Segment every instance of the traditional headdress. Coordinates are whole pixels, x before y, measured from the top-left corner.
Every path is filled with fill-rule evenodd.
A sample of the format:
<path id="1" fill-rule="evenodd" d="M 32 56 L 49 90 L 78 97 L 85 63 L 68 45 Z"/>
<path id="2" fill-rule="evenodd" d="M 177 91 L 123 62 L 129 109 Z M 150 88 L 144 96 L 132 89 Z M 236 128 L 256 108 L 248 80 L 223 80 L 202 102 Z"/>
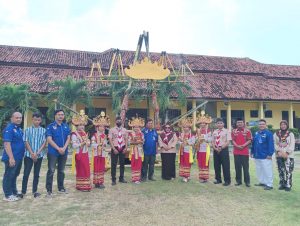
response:
<path id="1" fill-rule="evenodd" d="M 145 123 L 145 120 L 143 118 L 139 117 L 133 117 L 131 118 L 133 119 L 129 120 L 128 125 L 131 127 L 144 127 Z"/>
<path id="2" fill-rule="evenodd" d="M 187 118 L 183 118 L 183 119 L 179 121 L 178 126 L 181 127 L 192 127 L 193 125 L 193 118 L 189 117 L 185 117 Z"/>
<path id="3" fill-rule="evenodd" d="M 212 118 L 207 114 L 204 113 L 206 112 L 202 110 L 198 116 L 196 120 L 196 124 L 204 123 L 208 124 L 212 123 Z"/>
<path id="4" fill-rule="evenodd" d="M 85 114 L 84 110 L 80 110 L 80 113 L 78 114 L 74 114 L 72 117 L 72 124 L 74 124 L 76 126 L 80 125 L 84 125 L 84 126 L 88 124 L 88 116 L 86 115 Z"/>
<path id="5" fill-rule="evenodd" d="M 110 125 L 110 121 L 109 117 L 106 117 L 104 112 L 103 111 L 99 114 L 101 115 L 99 115 L 93 119 L 93 124 L 96 126 L 102 126 L 106 127 Z"/>

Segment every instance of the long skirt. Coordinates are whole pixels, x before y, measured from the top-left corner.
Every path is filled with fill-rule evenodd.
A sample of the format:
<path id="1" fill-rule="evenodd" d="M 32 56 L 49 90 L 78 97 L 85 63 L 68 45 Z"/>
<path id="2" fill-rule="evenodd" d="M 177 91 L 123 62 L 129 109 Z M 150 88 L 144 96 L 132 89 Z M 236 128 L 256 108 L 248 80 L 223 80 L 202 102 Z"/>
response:
<path id="1" fill-rule="evenodd" d="M 97 185 L 101 185 L 104 184 L 104 178 L 105 170 L 106 158 L 104 157 L 99 156 L 95 156 L 94 159 L 94 167 L 93 180 L 93 184 Z"/>
<path id="2" fill-rule="evenodd" d="M 191 166 L 189 153 L 185 152 L 184 151 L 183 155 L 179 155 L 180 159 L 180 164 L 179 175 L 180 177 L 189 178 L 190 176 L 190 172 Z"/>
<path id="3" fill-rule="evenodd" d="M 209 162 L 207 166 L 206 163 L 206 154 L 207 156 L 206 152 L 197 152 L 197 158 L 199 173 L 199 179 L 202 180 L 208 180 L 209 178 Z"/>
<path id="4" fill-rule="evenodd" d="M 88 153 L 79 153 L 75 155 L 76 167 L 76 189 L 82 191 L 89 191 L 91 190 L 90 171 L 89 158 Z"/>
<path id="5" fill-rule="evenodd" d="M 176 157 L 176 153 L 161 153 L 162 165 L 162 179 L 167 180 L 171 180 L 171 179 L 176 177 L 176 168 L 175 163 Z"/>
<path id="6" fill-rule="evenodd" d="M 131 160 L 131 164 L 132 178 L 132 182 L 136 182 L 141 180 L 141 175 L 142 163 L 142 159 L 139 155 L 138 158 L 136 158 L 134 153 L 132 153 Z"/>

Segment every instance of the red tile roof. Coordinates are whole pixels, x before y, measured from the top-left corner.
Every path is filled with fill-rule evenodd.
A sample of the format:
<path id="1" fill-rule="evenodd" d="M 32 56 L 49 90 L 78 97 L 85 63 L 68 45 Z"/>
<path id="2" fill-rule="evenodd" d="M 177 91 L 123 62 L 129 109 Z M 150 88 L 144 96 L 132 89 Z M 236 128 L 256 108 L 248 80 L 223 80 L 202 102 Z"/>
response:
<path id="1" fill-rule="evenodd" d="M 221 99 L 270 100 L 289 100 L 300 101 L 300 66 L 274 65 L 260 63 L 248 58 L 240 58 L 196 55 L 182 54 L 168 54 L 175 68 L 179 68 L 183 58 L 186 61 L 195 74 L 195 76 L 189 76 L 187 80 L 191 85 L 193 89 L 190 96 L 192 98 Z M 110 49 L 101 53 L 69 50 L 65 50 L 25 47 L 6 46 L 0 45 L 0 84 L 12 83 L 16 84 L 25 83 L 31 84 L 33 90 L 40 92 L 48 92 L 50 82 L 70 75 L 77 79 L 83 78 L 89 74 L 90 70 L 90 66 L 93 59 L 98 59 L 103 70 L 108 70 L 114 50 Z M 122 57 L 123 63 L 126 67 L 133 62 L 134 55 L 134 51 L 124 51 L 120 51 Z M 159 60 L 160 54 L 158 53 L 151 53 L 151 60 Z M 142 57 L 146 55 L 143 52 Z"/>

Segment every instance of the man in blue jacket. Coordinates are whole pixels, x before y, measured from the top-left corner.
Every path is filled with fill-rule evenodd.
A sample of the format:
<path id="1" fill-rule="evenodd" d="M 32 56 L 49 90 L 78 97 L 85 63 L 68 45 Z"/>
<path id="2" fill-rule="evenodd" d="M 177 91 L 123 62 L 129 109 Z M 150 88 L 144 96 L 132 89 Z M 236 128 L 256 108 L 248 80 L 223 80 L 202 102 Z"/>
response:
<path id="1" fill-rule="evenodd" d="M 260 184 L 255 184 L 255 186 L 263 186 L 265 190 L 269 190 L 273 189 L 273 175 L 272 156 L 274 152 L 274 147 L 273 134 L 268 130 L 267 129 L 266 120 L 262 119 L 259 122 L 258 127 L 259 125 L 259 130 L 255 135 L 253 141 L 251 152 L 251 157 L 255 158 L 256 168 L 256 172 L 259 183 Z"/>
<path id="2" fill-rule="evenodd" d="M 21 127 L 22 118 L 22 114 L 18 112 L 14 112 L 11 117 L 11 121 L 3 131 L 4 151 L 2 158 L 3 163 L 4 161 L 5 167 L 3 179 L 3 185 L 2 183 L 4 194 L 5 196 L 3 200 L 10 202 L 16 201 L 23 197 L 22 195 L 18 193 L 17 188 L 17 177 L 19 176 L 22 165 L 22 160 L 24 156 L 25 149 L 25 145 L 23 139 L 23 133 Z"/>
<path id="3" fill-rule="evenodd" d="M 147 173 L 148 175 L 148 179 L 152 181 L 156 181 L 153 177 L 154 173 L 154 167 L 156 156 L 158 137 L 157 131 L 153 128 L 153 120 L 151 119 L 147 119 L 146 126 L 142 131 L 144 135 L 144 143 L 143 147 L 144 151 L 144 159 L 142 167 L 142 181 L 146 181 L 147 179 Z M 149 171 L 148 173 L 148 169 L 149 167 Z"/>

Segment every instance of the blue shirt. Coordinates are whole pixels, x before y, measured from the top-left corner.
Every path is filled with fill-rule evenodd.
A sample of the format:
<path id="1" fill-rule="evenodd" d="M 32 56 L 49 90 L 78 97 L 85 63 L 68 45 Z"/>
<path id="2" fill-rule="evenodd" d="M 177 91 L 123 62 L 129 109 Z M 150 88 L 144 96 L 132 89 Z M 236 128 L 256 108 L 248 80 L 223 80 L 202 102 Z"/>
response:
<path id="1" fill-rule="evenodd" d="M 46 135 L 47 137 L 51 136 L 53 141 L 55 142 L 57 146 L 62 148 L 65 144 L 67 139 L 70 134 L 70 130 L 69 126 L 65 123 L 63 123 L 60 125 L 56 123 L 56 121 L 52 122 L 54 123 L 49 124 L 47 128 Z M 49 144 L 48 145 L 48 153 L 52 155 L 58 156 L 60 155 L 58 151 L 53 147 Z M 66 156 L 68 153 L 68 149 L 66 149 L 65 154 Z"/>
<path id="2" fill-rule="evenodd" d="M 17 125 L 13 123 L 9 123 L 3 132 L 3 141 L 6 142 L 10 142 L 13 155 L 15 160 L 22 160 L 24 156 L 25 148 L 25 144 L 23 140 L 23 133 L 21 127 L 20 129 L 20 125 Z M 9 159 L 5 149 L 2 157 L 2 161 L 8 161 Z"/>
<path id="3" fill-rule="evenodd" d="M 145 128 L 142 131 L 144 135 L 144 146 L 143 144 L 144 154 L 147 155 L 156 155 L 157 144 L 158 140 L 158 135 L 156 131 L 157 130 Z"/>
<path id="4" fill-rule="evenodd" d="M 251 153 L 255 159 L 266 159 L 268 155 L 269 156 L 272 156 L 274 152 L 274 146 L 273 135 L 270 131 L 265 129 L 265 130 L 260 131 L 256 132 L 255 137 L 254 135 L 251 151 Z"/>
<path id="5" fill-rule="evenodd" d="M 31 148 L 34 153 L 37 153 L 42 145 L 46 140 L 46 129 L 42 127 L 37 127 L 31 126 L 24 131 L 24 142 L 28 142 Z M 31 155 L 28 149 L 25 152 L 25 156 L 31 158 Z M 38 158 L 42 158 L 44 155 L 45 154 L 43 150 L 38 157 Z"/>

